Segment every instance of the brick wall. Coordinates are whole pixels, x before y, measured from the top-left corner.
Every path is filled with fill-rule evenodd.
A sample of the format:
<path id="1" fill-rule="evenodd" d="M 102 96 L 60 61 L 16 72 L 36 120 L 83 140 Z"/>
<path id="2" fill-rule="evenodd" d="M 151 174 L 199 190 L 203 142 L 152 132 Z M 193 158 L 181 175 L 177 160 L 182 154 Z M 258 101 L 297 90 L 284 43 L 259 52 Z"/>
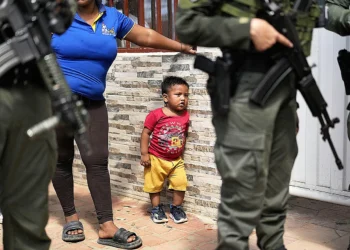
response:
<path id="1" fill-rule="evenodd" d="M 107 88 L 105 93 L 109 116 L 109 153 L 109 166 L 111 178 L 111 191 L 124 195 L 148 201 L 148 195 L 142 191 L 143 183 L 143 167 L 139 164 L 140 156 L 139 142 L 144 120 L 149 111 L 163 105 L 160 89 L 160 85 L 164 77 L 170 75 L 180 76 L 186 79 L 190 85 L 190 94 L 189 107 L 191 124 L 184 157 L 189 184 L 185 199 L 184 207 L 188 211 L 203 215 L 215 217 L 218 205 L 221 181 L 214 163 L 213 147 L 215 140 L 215 134 L 211 122 L 211 116 L 210 101 L 205 88 L 207 75 L 198 70 L 193 70 L 193 56 L 170 53 L 135 54 L 125 53 L 119 55 L 109 70 L 107 78 Z M 75 182 L 86 184 L 86 175 L 85 170 L 77 151 L 74 169 Z M 164 188 L 162 199 L 164 203 L 170 202 L 173 193 Z M 216 50 L 201 50 L 201 52 L 212 58 L 220 53 Z"/>

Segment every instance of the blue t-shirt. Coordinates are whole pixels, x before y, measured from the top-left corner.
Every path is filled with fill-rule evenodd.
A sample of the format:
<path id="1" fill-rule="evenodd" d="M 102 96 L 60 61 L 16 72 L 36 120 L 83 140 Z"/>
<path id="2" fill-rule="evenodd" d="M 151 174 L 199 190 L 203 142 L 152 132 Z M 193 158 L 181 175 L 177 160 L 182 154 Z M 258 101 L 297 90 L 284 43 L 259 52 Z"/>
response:
<path id="1" fill-rule="evenodd" d="M 104 100 L 103 94 L 106 87 L 106 76 L 109 68 L 116 57 L 117 53 L 117 43 L 116 38 L 123 39 L 132 28 L 134 23 L 131 19 L 121 13 L 113 7 L 106 7 L 101 4 L 99 8 L 101 15 L 95 25 L 95 30 L 77 14 L 76 14 L 72 24 L 68 30 L 62 35 L 53 34 L 52 39 L 52 47 L 56 53 L 58 62 L 62 69 L 66 79 L 73 92 L 81 95 L 93 100 Z"/>

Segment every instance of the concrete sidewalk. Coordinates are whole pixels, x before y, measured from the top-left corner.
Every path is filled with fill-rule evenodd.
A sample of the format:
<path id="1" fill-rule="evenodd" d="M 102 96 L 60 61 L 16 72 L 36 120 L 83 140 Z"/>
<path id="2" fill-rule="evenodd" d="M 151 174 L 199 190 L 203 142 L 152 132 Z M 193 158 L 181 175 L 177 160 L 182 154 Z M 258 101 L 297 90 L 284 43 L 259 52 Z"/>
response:
<path id="1" fill-rule="evenodd" d="M 174 224 L 169 218 L 169 223 L 165 224 L 156 224 L 151 221 L 147 210 L 151 206 L 147 203 L 124 197 L 119 197 L 113 193 L 113 205 L 115 221 L 119 227 L 123 227 L 136 233 L 143 238 L 143 246 L 138 249 L 151 250 L 211 250 L 215 249 L 217 234 L 215 218 L 211 218 L 199 217 L 192 214 L 188 214 L 189 221 L 184 224 Z M 286 225 L 285 242 L 288 250 L 324 250 L 328 249 L 341 250 L 346 250 L 348 245 L 350 233 L 350 207 L 341 206 L 323 202 L 294 197 L 292 197 L 289 202 L 290 206 Z M 93 205 L 87 186 L 75 185 L 75 202 L 80 217 L 85 229 L 86 240 L 79 243 L 66 243 L 61 240 L 62 229 L 64 222 L 62 210 L 55 193 L 50 186 L 50 218 L 47 227 L 47 231 L 52 241 L 51 249 L 69 250 L 106 249 L 116 249 L 114 248 L 100 245 L 96 243 L 98 237 L 97 234 L 98 225 Z M 250 238 L 250 250 L 257 250 L 255 233 L 253 232 Z M 2 238 L 2 229 L 0 229 L 0 238 Z M 169 214 L 168 209 L 165 213 Z M 3 250 L 2 244 L 0 250 Z"/>

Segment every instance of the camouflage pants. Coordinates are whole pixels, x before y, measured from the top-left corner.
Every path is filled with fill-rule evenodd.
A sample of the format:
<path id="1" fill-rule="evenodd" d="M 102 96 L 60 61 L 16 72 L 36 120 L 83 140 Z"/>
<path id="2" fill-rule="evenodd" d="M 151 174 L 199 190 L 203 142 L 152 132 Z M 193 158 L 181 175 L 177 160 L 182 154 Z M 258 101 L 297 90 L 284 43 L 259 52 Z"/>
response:
<path id="1" fill-rule="evenodd" d="M 56 144 L 54 131 L 47 132 L 34 140 L 30 140 L 26 134 L 27 129 L 37 123 L 50 116 L 52 112 L 50 99 L 46 90 L 33 84 L 25 86 L 13 87 L 6 88 L 0 87 L 0 200 L 0 205 L 3 215 L 3 236 L 4 250 L 48 250 L 51 242 L 45 231 L 45 227 L 48 221 L 48 186 L 53 174 L 54 169 L 56 162 Z"/>
<path id="2" fill-rule="evenodd" d="M 274 250 L 283 247 L 284 224 L 286 217 L 286 207 L 289 194 L 289 184 L 293 165 L 297 154 L 296 131 L 296 91 L 293 85 L 293 75 L 277 88 L 265 107 L 261 108 L 249 102 L 249 96 L 262 77 L 263 73 L 248 71 L 242 71 L 239 77 L 239 83 L 235 95 L 231 99 L 229 116 L 225 117 L 213 117 L 213 123 L 216 131 L 217 139 L 214 152 L 218 170 L 222 178 L 221 197 L 221 202 L 219 206 L 218 225 L 218 250 L 249 250 L 248 237 L 256 227 L 259 248 L 266 250 Z"/>

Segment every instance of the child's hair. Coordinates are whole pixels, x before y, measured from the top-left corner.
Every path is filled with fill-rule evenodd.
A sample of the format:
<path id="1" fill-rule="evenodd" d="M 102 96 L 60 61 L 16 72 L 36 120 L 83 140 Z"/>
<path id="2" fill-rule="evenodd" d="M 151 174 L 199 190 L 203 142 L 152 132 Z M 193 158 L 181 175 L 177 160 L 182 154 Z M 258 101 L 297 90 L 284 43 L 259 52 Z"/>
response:
<path id="1" fill-rule="evenodd" d="M 162 94 L 167 94 L 170 88 L 175 85 L 184 85 L 188 87 L 189 89 L 189 85 L 183 78 L 172 76 L 167 76 L 163 81 L 161 85 Z"/>

